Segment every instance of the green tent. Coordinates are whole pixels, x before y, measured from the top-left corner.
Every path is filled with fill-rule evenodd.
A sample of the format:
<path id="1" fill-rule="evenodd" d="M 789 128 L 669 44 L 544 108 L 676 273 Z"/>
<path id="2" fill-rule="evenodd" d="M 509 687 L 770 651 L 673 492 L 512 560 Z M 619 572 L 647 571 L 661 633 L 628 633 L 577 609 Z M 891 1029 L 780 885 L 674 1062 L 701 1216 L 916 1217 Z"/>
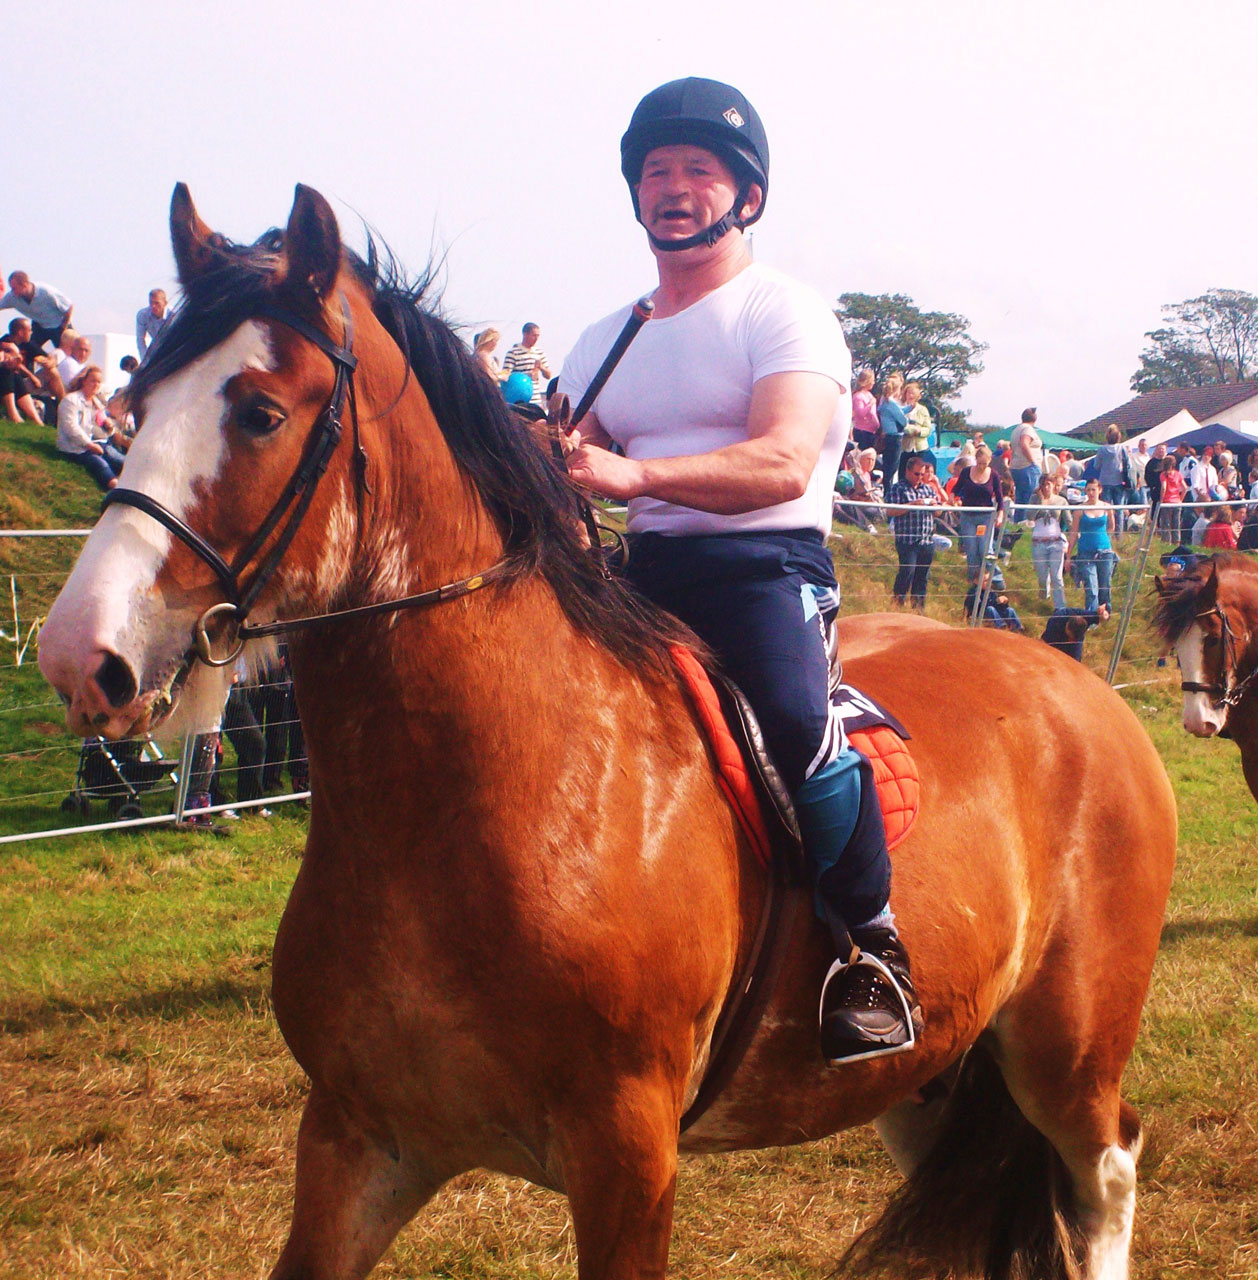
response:
<path id="1" fill-rule="evenodd" d="M 1087 455 L 1095 452 L 1100 446 L 1096 443 L 1070 436 L 1043 431 L 1036 429 L 1045 447 L 1055 451 L 1068 448 L 1074 456 Z M 940 443 L 942 448 L 958 447 L 962 442 L 971 438 L 972 433 L 944 431 Z M 993 449 L 1000 440 L 1009 440 L 1015 426 L 1003 429 L 984 432 L 984 439 Z"/>

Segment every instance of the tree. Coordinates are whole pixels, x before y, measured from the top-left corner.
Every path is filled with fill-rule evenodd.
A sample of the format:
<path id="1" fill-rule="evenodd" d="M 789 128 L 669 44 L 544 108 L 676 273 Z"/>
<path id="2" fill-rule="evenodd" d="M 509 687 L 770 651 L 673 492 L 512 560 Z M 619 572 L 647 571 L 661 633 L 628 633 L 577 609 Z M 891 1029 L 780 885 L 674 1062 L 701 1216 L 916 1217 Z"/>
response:
<path id="1" fill-rule="evenodd" d="M 907 381 L 919 381 L 940 430 L 966 429 L 964 414 L 944 403 L 955 398 L 969 379 L 983 371 L 979 356 L 988 348 L 969 334 L 969 321 L 959 314 L 921 311 L 907 294 L 878 295 L 847 293 L 840 296 L 837 315 L 851 349 L 855 368 L 872 368 L 877 382 L 895 369 L 903 373 Z"/>
<path id="2" fill-rule="evenodd" d="M 1151 344 L 1140 354 L 1140 364 L 1129 385 L 1138 392 L 1170 387 L 1189 387 L 1248 380 L 1258 374 L 1258 296 L 1238 289 L 1213 289 L 1198 297 L 1161 307 L 1167 323 L 1145 335 Z"/>

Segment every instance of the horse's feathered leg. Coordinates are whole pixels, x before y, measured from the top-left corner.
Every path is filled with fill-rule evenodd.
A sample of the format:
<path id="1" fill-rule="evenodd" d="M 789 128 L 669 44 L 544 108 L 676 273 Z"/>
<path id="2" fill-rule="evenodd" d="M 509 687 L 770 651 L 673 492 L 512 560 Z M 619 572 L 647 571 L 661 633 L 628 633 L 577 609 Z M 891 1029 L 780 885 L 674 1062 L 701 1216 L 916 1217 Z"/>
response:
<path id="1" fill-rule="evenodd" d="M 289 1237 L 270 1280 L 358 1280 L 365 1277 L 404 1225 L 447 1179 L 416 1166 L 414 1159 L 388 1150 L 354 1123 L 334 1099 L 314 1085 L 304 1111 L 298 1137 L 295 1203 Z"/>
<path id="2" fill-rule="evenodd" d="M 678 1102 L 674 1091 L 664 1081 L 618 1080 L 608 1095 L 598 1099 L 584 1098 L 566 1114 L 558 1129 L 564 1186 L 571 1208 L 578 1253 L 579 1280 L 659 1280 L 666 1274 L 677 1171 Z"/>

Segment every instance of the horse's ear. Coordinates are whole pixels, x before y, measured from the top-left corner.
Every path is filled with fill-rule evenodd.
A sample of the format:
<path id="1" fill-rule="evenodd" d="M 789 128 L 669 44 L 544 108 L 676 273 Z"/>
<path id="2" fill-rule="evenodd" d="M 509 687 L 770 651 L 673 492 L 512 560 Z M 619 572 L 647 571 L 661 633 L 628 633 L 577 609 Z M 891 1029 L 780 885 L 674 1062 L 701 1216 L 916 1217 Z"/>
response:
<path id="1" fill-rule="evenodd" d="M 174 256 L 180 282 L 185 288 L 209 268 L 217 252 L 216 236 L 197 214 L 187 185 L 181 182 L 174 187 L 170 210 L 170 229 Z"/>
<path id="2" fill-rule="evenodd" d="M 340 269 L 342 248 L 337 220 L 328 202 L 313 189 L 298 183 L 284 238 L 285 274 L 287 283 L 300 291 L 309 291 L 321 303 L 331 292 Z"/>

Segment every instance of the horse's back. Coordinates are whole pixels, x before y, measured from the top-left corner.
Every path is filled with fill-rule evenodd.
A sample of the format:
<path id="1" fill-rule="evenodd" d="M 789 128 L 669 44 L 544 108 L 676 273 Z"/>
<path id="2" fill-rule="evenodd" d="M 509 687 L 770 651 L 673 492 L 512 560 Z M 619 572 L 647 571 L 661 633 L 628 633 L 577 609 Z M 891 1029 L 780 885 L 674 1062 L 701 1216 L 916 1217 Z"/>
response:
<path id="1" fill-rule="evenodd" d="M 1136 718 L 1116 694 L 1086 668 L 1038 641 L 994 630 L 953 628 L 916 618 L 878 615 L 845 620 L 839 637 L 847 681 L 878 699 L 904 723 L 921 779 L 921 814 L 907 838 L 893 851 L 892 905 L 909 947 L 927 1021 L 924 1037 L 914 1053 L 827 1073 L 816 1055 L 815 993 L 829 956 L 824 932 L 802 905 L 767 1024 L 741 1073 L 759 1108 L 755 1115 L 739 1106 L 739 1082 L 694 1136 L 694 1148 L 795 1141 L 869 1119 L 949 1064 L 981 1035 L 1024 1009 L 1032 1022 L 1061 1028 L 1061 1036 L 1091 1037 L 1102 1010 L 1093 993 L 1114 1002 L 1114 1015 L 1102 1033 L 1118 1071 L 1126 1060 L 1157 944 L 1175 847 L 1175 801 L 1160 760 Z M 1036 1040 L 1019 1029 L 1009 1050 L 1016 1053 Z M 1107 964 L 1123 968 L 1121 980 L 1106 976 Z"/>

